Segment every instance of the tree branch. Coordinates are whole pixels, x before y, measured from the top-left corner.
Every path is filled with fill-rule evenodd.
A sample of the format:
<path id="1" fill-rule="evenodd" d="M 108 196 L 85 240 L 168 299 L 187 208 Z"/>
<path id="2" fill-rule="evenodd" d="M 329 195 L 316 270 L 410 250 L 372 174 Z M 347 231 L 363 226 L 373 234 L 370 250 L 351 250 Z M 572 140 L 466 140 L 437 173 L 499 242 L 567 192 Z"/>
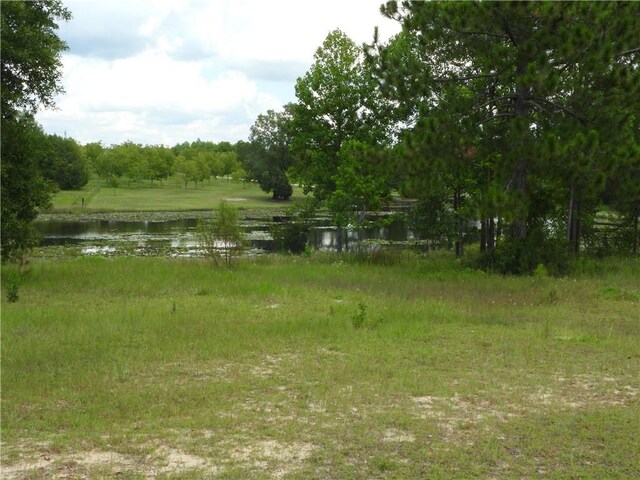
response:
<path id="1" fill-rule="evenodd" d="M 509 39 L 508 35 L 504 34 L 500 34 L 488 32 L 478 31 L 468 31 L 458 30 L 451 28 L 450 30 L 456 33 L 462 34 L 465 35 L 482 35 L 501 39 L 505 40 L 509 40 Z"/>
<path id="2" fill-rule="evenodd" d="M 488 123 L 489 122 L 495 120 L 499 118 L 514 118 L 516 114 L 512 113 L 497 113 L 480 121 L 480 124 Z"/>
<path id="3" fill-rule="evenodd" d="M 614 54 L 614 58 L 618 58 L 624 56 L 636 53 L 640 53 L 640 47 L 632 49 L 620 53 L 615 55 Z"/>
<path id="4" fill-rule="evenodd" d="M 432 79 L 436 82 L 440 82 L 440 83 L 453 81 L 453 82 L 470 80 L 482 78 L 494 78 L 498 76 L 495 72 L 491 74 L 483 74 L 471 75 L 463 77 L 455 77 L 445 78 L 441 77 Z"/>
<path id="5" fill-rule="evenodd" d="M 588 119 L 580 115 L 571 109 L 565 106 L 561 105 L 549 100 L 544 98 L 540 98 L 536 97 L 534 99 L 547 104 L 555 108 L 564 112 L 577 119 L 583 123 L 589 123 Z"/>
<path id="6" fill-rule="evenodd" d="M 482 108 L 493 105 L 496 106 L 500 102 L 513 100 L 515 97 L 512 95 L 505 95 L 503 96 L 497 97 L 487 101 L 482 104 L 477 106 L 477 108 Z"/>

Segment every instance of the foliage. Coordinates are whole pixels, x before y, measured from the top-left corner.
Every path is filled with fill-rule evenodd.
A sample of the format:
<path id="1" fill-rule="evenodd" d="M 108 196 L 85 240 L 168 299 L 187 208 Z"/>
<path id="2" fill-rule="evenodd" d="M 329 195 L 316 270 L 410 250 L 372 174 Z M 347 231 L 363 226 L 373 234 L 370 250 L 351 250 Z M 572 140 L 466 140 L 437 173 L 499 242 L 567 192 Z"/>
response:
<path id="1" fill-rule="evenodd" d="M 292 207 L 287 210 L 288 216 L 281 222 L 277 222 L 271 227 L 270 232 L 276 244 L 279 251 L 287 253 L 300 254 L 306 250 L 308 242 L 311 225 L 311 221 L 315 215 L 319 205 L 318 201 L 311 197 L 306 197 L 302 202 Z"/>
<path id="2" fill-rule="evenodd" d="M 290 151 L 291 138 L 290 134 L 291 112 L 292 107 L 289 103 L 281 113 L 269 110 L 264 114 L 260 114 L 251 128 L 249 143 L 244 149 L 243 163 L 247 171 L 258 183 L 263 191 L 271 193 L 274 200 L 288 200 L 292 194 L 293 190 L 286 173 L 292 162 L 292 157 Z"/>
<path id="3" fill-rule="evenodd" d="M 244 233 L 239 223 L 239 214 L 238 210 L 227 202 L 223 200 L 219 204 L 215 212 L 214 219 L 209 222 L 200 222 L 197 233 L 199 246 L 203 249 L 207 256 L 214 259 L 217 263 L 221 261 L 226 267 L 232 267 L 234 258 L 242 253 L 244 249 Z"/>
<path id="4" fill-rule="evenodd" d="M 363 223 L 368 212 L 374 212 L 380 209 L 384 202 L 390 198 L 390 188 L 384 176 L 378 175 L 376 171 L 377 157 L 381 156 L 380 150 L 358 141 L 348 141 L 343 144 L 338 155 L 340 164 L 333 179 L 335 190 L 328 196 L 326 204 L 338 226 L 344 226 L 352 224 L 359 228 Z"/>
<path id="5" fill-rule="evenodd" d="M 66 44 L 56 36 L 57 20 L 68 20 L 72 14 L 57 0 L 25 1 L 3 2 L 0 9 L 1 23 L 0 55 L 1 59 L 1 104 L 2 126 L 1 162 L 2 244 L 1 257 L 3 262 L 21 257 L 36 241 L 34 231 L 30 223 L 35 217 L 39 208 L 45 207 L 49 204 L 53 186 L 41 176 L 38 166 L 43 138 L 42 132 L 31 117 L 40 106 L 53 107 L 55 95 L 61 92 L 61 52 L 66 49 Z"/>
<path id="6" fill-rule="evenodd" d="M 408 214 L 410 225 L 413 232 L 421 239 L 429 240 L 432 247 L 439 247 L 448 248 L 452 245 L 457 234 L 457 223 L 455 214 L 450 208 L 447 202 L 447 196 L 443 194 L 432 193 L 430 196 L 421 198 Z"/>
<path id="7" fill-rule="evenodd" d="M 404 128 L 401 170 L 408 181 L 428 186 L 433 181 L 452 191 L 452 208 L 462 207 L 459 217 L 481 219 L 486 248 L 497 244 L 493 223 L 496 219 L 506 225 L 501 234 L 512 241 L 506 251 L 514 262 L 513 271 L 522 270 L 518 244 L 534 246 L 532 242 L 553 242 L 560 230 L 567 241 L 567 248 L 577 254 L 584 225 L 590 223 L 608 180 L 623 165 L 637 157 L 637 97 L 640 84 L 637 41 L 639 6 L 633 3 L 419 2 L 386 2 L 383 13 L 403 24 L 403 31 L 385 45 L 374 44 L 367 52 L 376 69 L 384 95 L 398 106 Z M 561 227 L 550 233 L 538 227 L 549 220 Z M 637 177 L 628 184 L 638 184 Z"/>
<path id="8" fill-rule="evenodd" d="M 2 233 L 1 237 L 2 253 L 2 262 L 19 259 L 38 243 L 38 235 L 31 223 L 36 217 L 39 209 L 49 207 L 52 194 L 55 190 L 55 184 L 44 178 L 39 169 L 38 162 L 46 144 L 46 137 L 40 128 L 30 116 L 23 116 L 15 120 L 2 118 L 1 134 L 2 138 L 2 157 L 1 182 L 2 196 L 1 209 Z"/>
<path id="9" fill-rule="evenodd" d="M 56 135 L 48 135 L 46 149 L 40 158 L 40 168 L 44 177 L 55 182 L 61 190 L 79 189 L 88 183 L 89 176 L 89 170 L 86 157 L 83 150 L 74 139 L 68 138 L 63 138 Z"/>
<path id="10" fill-rule="evenodd" d="M 60 54 L 67 49 L 67 44 L 57 36 L 58 20 L 70 21 L 71 14 L 59 0 L 19 0 L 10 2 L 3 2 L 1 12 L 1 42 L 2 88 L 1 92 L 2 118 L 14 118 L 20 112 L 34 114 L 40 106 L 50 108 L 54 106 L 54 97 L 63 91 L 60 84 L 62 72 Z"/>
<path id="11" fill-rule="evenodd" d="M 301 183 L 305 193 L 312 192 L 315 197 L 321 200 L 328 198 L 336 189 L 336 182 L 341 161 L 339 153 L 344 143 L 350 140 L 356 140 L 372 146 L 385 144 L 388 140 L 382 101 L 372 75 L 365 62 L 363 49 L 358 46 L 339 29 L 329 34 L 314 56 L 314 62 L 310 69 L 296 84 L 296 95 L 299 101 L 291 107 L 292 116 L 291 129 L 291 150 L 296 160 L 291 172 L 293 178 Z"/>
<path id="12" fill-rule="evenodd" d="M 9 303 L 16 303 L 19 299 L 19 293 L 20 287 L 22 283 L 22 279 L 21 275 L 17 272 L 9 272 L 6 277 L 3 283 L 5 287 L 6 293 L 6 298 Z"/>
<path id="13" fill-rule="evenodd" d="M 471 265 L 487 270 L 506 274 L 531 275 L 543 267 L 549 275 L 558 276 L 568 274 L 570 263 L 569 251 L 567 247 L 567 242 L 564 238 L 551 237 L 539 228 L 532 229 L 526 239 L 509 238 L 498 244 L 495 250 L 488 252 L 481 252 L 476 256 L 471 258 Z"/>

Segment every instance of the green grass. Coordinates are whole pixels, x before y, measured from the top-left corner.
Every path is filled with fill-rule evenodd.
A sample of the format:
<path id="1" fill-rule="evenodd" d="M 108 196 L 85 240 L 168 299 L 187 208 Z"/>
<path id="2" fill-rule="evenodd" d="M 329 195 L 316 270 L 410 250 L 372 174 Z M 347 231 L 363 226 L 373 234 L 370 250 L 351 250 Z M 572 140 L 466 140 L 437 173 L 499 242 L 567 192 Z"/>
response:
<path id="1" fill-rule="evenodd" d="M 148 183 L 136 184 L 129 186 L 125 183 L 115 189 L 105 186 L 104 182 L 94 178 L 82 190 L 59 191 L 52 200 L 52 212 L 66 212 L 77 213 L 129 211 L 172 211 L 213 209 L 222 200 L 228 200 L 240 209 L 278 209 L 285 208 L 303 197 L 302 191 L 295 186 L 292 200 L 284 202 L 272 200 L 271 196 L 263 191 L 255 184 L 222 179 L 215 179 L 208 183 L 201 184 L 195 189 L 192 182 L 186 190 L 179 179 L 171 179 L 162 184 L 156 183 L 152 185 Z M 84 209 L 82 206 L 83 197 L 85 201 Z"/>
<path id="2" fill-rule="evenodd" d="M 54 262 L 34 260 L 20 288 L 18 303 L 2 303 L 2 478 L 114 478 L 242 478 L 480 478 L 627 479 L 640 477 L 638 429 L 640 425 L 640 268 L 638 261 L 607 267 L 572 278 L 520 278 L 496 276 L 465 270 L 448 257 L 424 259 L 404 255 L 384 266 L 319 255 L 308 257 L 267 257 L 240 262 L 234 270 L 221 269 L 204 260 L 132 258 L 83 258 Z M 3 279 L 15 272 L 4 267 Z"/>

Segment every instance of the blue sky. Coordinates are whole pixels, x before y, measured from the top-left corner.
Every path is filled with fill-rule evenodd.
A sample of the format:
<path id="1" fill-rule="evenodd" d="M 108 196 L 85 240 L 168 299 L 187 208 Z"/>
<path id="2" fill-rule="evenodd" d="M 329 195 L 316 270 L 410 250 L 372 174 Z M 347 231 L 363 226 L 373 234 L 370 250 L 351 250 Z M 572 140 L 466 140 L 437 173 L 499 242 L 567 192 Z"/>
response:
<path id="1" fill-rule="evenodd" d="M 312 66 L 314 53 L 330 31 L 339 28 L 357 43 L 372 42 L 374 27 L 378 26 L 383 40 L 399 31 L 400 25 L 383 17 L 379 12 L 381 0 L 91 0 L 65 0 L 74 18 L 60 25 L 59 35 L 70 46 L 63 56 L 63 85 L 65 93 L 57 98 L 57 109 L 39 112 L 37 118 L 46 132 L 70 136 L 83 143 L 98 141 L 108 145 L 129 140 L 137 143 L 170 145 L 199 138 L 216 142 L 246 140 L 257 115 L 269 109 L 279 110 L 285 104 L 295 100 L 294 83 Z"/>

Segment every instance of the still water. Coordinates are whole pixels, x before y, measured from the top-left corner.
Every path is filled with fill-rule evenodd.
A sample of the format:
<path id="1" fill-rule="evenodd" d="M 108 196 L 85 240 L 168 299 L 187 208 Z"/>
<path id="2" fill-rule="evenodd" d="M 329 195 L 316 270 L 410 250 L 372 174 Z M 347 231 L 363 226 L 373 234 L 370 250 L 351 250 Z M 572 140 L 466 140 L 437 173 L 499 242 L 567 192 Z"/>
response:
<path id="1" fill-rule="evenodd" d="M 55 220 L 38 221 L 35 225 L 42 236 L 41 247 L 63 246 L 73 248 L 83 255 L 116 255 L 120 254 L 146 255 L 197 256 L 199 252 L 196 236 L 196 231 L 199 220 L 195 218 L 178 219 L 157 221 L 129 221 L 100 219 L 85 221 Z M 343 248 L 351 249 L 367 244 L 369 248 L 377 248 L 382 244 L 400 244 L 414 240 L 413 234 L 402 219 L 387 220 L 383 226 L 372 223 L 359 231 L 347 228 L 343 242 Z M 241 225 L 245 232 L 250 254 L 259 254 L 273 252 L 276 248 L 276 244 L 271 235 L 271 228 L 277 221 L 260 220 L 245 220 Z M 307 243 L 308 247 L 317 250 L 334 251 L 338 249 L 338 232 L 336 227 L 329 224 L 326 219 L 317 219 L 312 226 Z"/>

